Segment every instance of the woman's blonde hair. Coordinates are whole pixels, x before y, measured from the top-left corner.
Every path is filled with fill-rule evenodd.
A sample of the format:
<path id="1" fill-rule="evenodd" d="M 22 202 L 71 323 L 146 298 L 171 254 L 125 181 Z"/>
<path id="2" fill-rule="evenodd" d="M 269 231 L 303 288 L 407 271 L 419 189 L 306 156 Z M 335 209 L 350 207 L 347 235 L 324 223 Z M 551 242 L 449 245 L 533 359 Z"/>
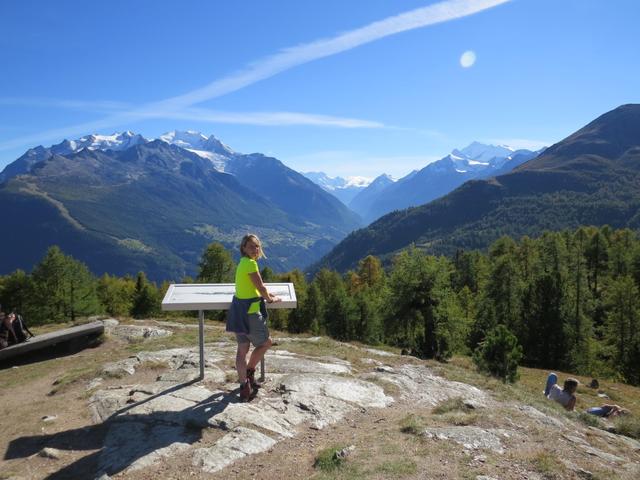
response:
<path id="1" fill-rule="evenodd" d="M 244 250 L 247 244 L 250 240 L 259 246 L 260 250 L 258 258 L 267 258 L 263 251 L 262 244 L 258 236 L 254 234 L 246 234 L 242 239 L 240 246 L 240 250 L 241 256 L 247 256 Z"/>

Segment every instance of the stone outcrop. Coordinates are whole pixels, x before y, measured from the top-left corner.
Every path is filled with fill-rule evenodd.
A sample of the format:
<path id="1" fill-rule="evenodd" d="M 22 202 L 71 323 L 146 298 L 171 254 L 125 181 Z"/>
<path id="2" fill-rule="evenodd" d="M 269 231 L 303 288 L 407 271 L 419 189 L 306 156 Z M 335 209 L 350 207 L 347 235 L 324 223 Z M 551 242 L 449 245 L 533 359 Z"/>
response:
<path id="1" fill-rule="evenodd" d="M 422 364 L 412 361 L 402 365 L 387 363 L 393 354 L 380 350 L 363 348 L 358 368 L 343 359 L 296 354 L 286 350 L 271 351 L 266 355 L 267 379 L 258 396 L 251 403 L 239 403 L 237 383 L 227 381 L 235 378 L 235 372 L 228 369 L 235 352 L 235 343 L 215 342 L 205 347 L 205 380 L 199 382 L 199 354 L 197 348 L 178 348 L 152 352 L 140 352 L 130 358 L 104 366 L 103 374 L 133 375 L 150 364 L 158 373 L 155 382 L 105 387 L 98 381 L 93 382 L 94 393 L 89 402 L 89 408 L 94 422 L 106 424 L 108 428 L 96 471 L 110 475 L 137 470 L 176 456 L 187 459 L 193 468 L 209 473 L 220 471 L 243 457 L 271 450 L 279 441 L 296 437 L 307 428 L 322 429 L 341 420 L 355 412 L 386 408 L 395 404 L 428 408 L 450 399 L 460 399 L 467 411 L 489 412 L 498 407 L 503 407 L 505 428 L 485 427 L 471 425 L 424 428 L 419 432 L 427 441 L 453 443 L 482 464 L 485 454 L 503 454 L 527 436 L 518 419 L 527 418 L 544 428 L 565 432 L 565 439 L 587 455 L 594 456 L 613 467 L 623 465 L 624 458 L 588 439 L 601 437 L 612 444 L 640 452 L 640 443 L 597 429 L 587 435 L 573 432 L 574 428 L 567 419 L 516 403 L 501 404 L 484 391 L 469 385 L 444 379 Z M 286 337 L 281 343 L 305 341 Z M 206 429 L 208 442 L 202 441 Z"/>

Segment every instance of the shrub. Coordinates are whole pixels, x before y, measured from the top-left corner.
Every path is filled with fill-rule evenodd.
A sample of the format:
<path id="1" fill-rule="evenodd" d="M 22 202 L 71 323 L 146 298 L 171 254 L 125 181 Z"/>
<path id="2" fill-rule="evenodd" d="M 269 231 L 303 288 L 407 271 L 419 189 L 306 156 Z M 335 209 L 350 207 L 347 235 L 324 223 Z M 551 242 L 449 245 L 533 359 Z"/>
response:
<path id="1" fill-rule="evenodd" d="M 473 359 L 478 368 L 483 372 L 488 373 L 501 379 L 505 382 L 515 382 L 519 377 L 517 371 L 518 364 L 523 356 L 523 351 L 516 337 L 503 325 L 498 325 L 488 332 L 486 339 L 482 342 L 474 352 Z"/>
<path id="2" fill-rule="evenodd" d="M 337 447 L 331 447 L 320 451 L 314 462 L 314 468 L 318 469 L 325 472 L 331 472 L 341 467 L 345 461 L 345 457 L 342 453 L 346 448 L 339 446 Z"/>
<path id="3" fill-rule="evenodd" d="M 616 433 L 637 439 L 640 439 L 640 419 L 635 417 L 627 416 L 620 416 L 615 419 L 614 423 L 616 431 Z"/>

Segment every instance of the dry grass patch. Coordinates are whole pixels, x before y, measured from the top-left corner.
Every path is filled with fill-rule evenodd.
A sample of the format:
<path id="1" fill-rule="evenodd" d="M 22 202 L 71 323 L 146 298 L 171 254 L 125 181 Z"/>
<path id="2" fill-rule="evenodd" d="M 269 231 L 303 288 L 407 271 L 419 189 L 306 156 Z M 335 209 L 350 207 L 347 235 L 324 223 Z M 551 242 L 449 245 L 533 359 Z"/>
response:
<path id="1" fill-rule="evenodd" d="M 552 453 L 547 451 L 543 451 L 534 456 L 532 463 L 535 470 L 543 476 L 547 480 L 553 480 L 562 478 L 567 469 L 563 463 L 559 461 L 557 457 Z"/>
<path id="2" fill-rule="evenodd" d="M 407 459 L 400 459 L 402 460 L 386 461 L 376 466 L 374 472 L 383 474 L 385 478 L 399 478 L 417 473 L 418 466 L 414 461 Z"/>
<path id="3" fill-rule="evenodd" d="M 379 386 L 383 389 L 384 394 L 391 397 L 396 398 L 400 395 L 400 387 L 394 383 L 387 381 L 376 376 L 371 375 L 364 377 L 365 380 L 371 383 L 375 384 Z"/>
<path id="4" fill-rule="evenodd" d="M 465 404 L 463 399 L 460 397 L 454 397 L 446 400 L 437 405 L 432 411 L 433 414 L 439 416 L 441 421 L 452 425 L 459 426 L 474 425 L 478 420 L 478 415 L 474 410 L 474 409 Z"/>
<path id="5" fill-rule="evenodd" d="M 136 365 L 136 372 L 141 371 L 139 370 L 156 371 L 164 370 L 170 367 L 166 362 L 156 360 L 146 360 Z"/>
<path id="6" fill-rule="evenodd" d="M 415 435 L 420 435 L 424 431 L 426 424 L 424 417 L 417 415 L 413 414 L 409 414 L 400 420 L 400 432 Z"/>
<path id="7" fill-rule="evenodd" d="M 99 369 L 94 366 L 81 366 L 72 368 L 56 379 L 53 383 L 53 387 L 47 396 L 52 396 L 66 391 L 79 382 L 89 380 L 98 376 Z"/>
<path id="8" fill-rule="evenodd" d="M 472 411 L 473 409 L 465 404 L 463 399 L 460 397 L 454 397 L 456 398 L 451 398 L 444 401 L 439 404 L 433 409 L 433 413 L 437 415 L 441 415 L 447 413 L 457 411 L 466 413 Z"/>
<path id="9" fill-rule="evenodd" d="M 352 365 L 365 355 L 360 350 L 330 339 L 324 337 L 319 340 L 314 342 L 302 341 L 293 341 L 279 342 L 274 346 L 274 350 L 286 350 L 296 354 L 312 357 L 333 357 L 350 362 Z"/>

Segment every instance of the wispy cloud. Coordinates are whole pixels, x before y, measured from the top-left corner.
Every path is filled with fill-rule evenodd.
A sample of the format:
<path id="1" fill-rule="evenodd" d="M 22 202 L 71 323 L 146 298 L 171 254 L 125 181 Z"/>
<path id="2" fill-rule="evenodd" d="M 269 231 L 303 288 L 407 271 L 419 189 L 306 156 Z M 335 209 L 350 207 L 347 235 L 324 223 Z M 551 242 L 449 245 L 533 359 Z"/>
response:
<path id="1" fill-rule="evenodd" d="M 384 128 L 384 124 L 374 121 L 325 115 L 296 112 L 228 112 L 194 107 L 176 111 L 149 111 L 144 118 L 164 118 L 189 120 L 201 122 L 254 125 L 263 126 L 284 126 L 297 125 L 324 126 L 346 128 Z M 25 106 L 39 108 L 56 108 L 89 111 L 103 111 L 126 114 L 134 106 L 123 102 L 111 101 L 80 101 L 64 99 L 40 98 L 22 98 L 0 97 L 0 105 Z"/>
<path id="2" fill-rule="evenodd" d="M 173 97 L 109 116 L 99 120 L 46 131 L 10 140 L 0 144 L 0 151 L 36 142 L 80 134 L 130 123 L 151 117 L 158 117 L 178 112 L 198 104 L 236 91 L 300 65 L 331 56 L 395 34 L 453 20 L 474 14 L 505 3 L 511 0 L 446 0 L 438 3 L 399 14 L 341 34 L 331 38 L 319 40 L 285 49 L 273 55 L 253 63 L 237 73 L 216 80 L 201 88 Z"/>
<path id="3" fill-rule="evenodd" d="M 132 105 L 124 102 L 112 101 L 84 101 L 63 99 L 41 98 L 5 97 L 0 97 L 0 105 L 33 107 L 38 108 L 57 108 L 98 112 L 109 113 L 131 109 Z"/>
<path id="4" fill-rule="evenodd" d="M 199 89 L 148 106 L 151 108 L 157 107 L 179 109 L 219 97 L 235 91 L 300 65 L 316 60 L 334 55 L 395 34 L 444 22 L 471 15 L 508 2 L 511 0 L 447 0 L 429 6 L 420 8 L 381 20 L 360 28 L 352 30 L 328 39 L 323 39 L 282 50 L 283 51 L 254 63 L 244 70 L 213 82 Z"/>
<path id="5" fill-rule="evenodd" d="M 188 108 L 180 111 L 163 113 L 163 117 L 168 118 L 183 119 L 201 122 L 237 124 L 268 126 L 284 126 L 299 125 L 347 128 L 382 128 L 386 126 L 379 122 L 359 119 L 293 112 L 227 112 L 196 108 Z"/>

